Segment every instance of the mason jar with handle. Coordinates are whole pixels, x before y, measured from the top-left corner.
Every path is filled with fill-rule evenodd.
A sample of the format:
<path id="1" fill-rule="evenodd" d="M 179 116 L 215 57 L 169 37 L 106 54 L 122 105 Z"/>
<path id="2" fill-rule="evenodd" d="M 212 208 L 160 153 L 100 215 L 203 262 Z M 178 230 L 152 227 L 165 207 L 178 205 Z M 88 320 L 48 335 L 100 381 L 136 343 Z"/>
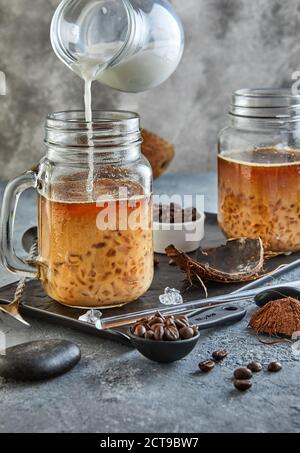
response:
<path id="1" fill-rule="evenodd" d="M 86 308 L 122 306 L 137 299 L 147 291 L 152 282 L 154 271 L 152 226 L 152 169 L 141 153 L 141 135 L 138 115 L 130 112 L 110 111 L 94 111 L 93 133 L 85 121 L 83 112 L 75 111 L 49 114 L 46 123 L 46 155 L 36 169 L 27 172 L 8 184 L 4 196 L 2 211 L 1 251 L 3 264 L 9 271 L 24 276 L 39 278 L 47 294 L 58 302 L 69 306 Z M 29 264 L 15 254 L 13 243 L 13 233 L 16 208 L 20 194 L 25 190 L 34 187 L 38 195 L 38 219 L 39 251 L 35 266 Z M 92 191 L 88 190 L 90 169 L 90 153 L 93 149 L 94 173 Z"/>

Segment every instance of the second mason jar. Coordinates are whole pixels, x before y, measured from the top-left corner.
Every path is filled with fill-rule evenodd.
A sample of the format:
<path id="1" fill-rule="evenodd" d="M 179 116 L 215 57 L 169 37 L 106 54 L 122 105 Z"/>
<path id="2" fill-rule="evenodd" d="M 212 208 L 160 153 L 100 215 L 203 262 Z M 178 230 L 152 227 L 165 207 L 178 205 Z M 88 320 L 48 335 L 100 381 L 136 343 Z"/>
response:
<path id="1" fill-rule="evenodd" d="M 300 251 L 300 119 L 299 114 L 300 96 L 293 96 L 289 90 L 258 89 L 238 90 L 233 96 L 229 114 L 229 125 L 220 133 L 219 140 L 218 173 L 219 185 L 219 224 L 227 238 L 261 238 L 267 251 L 278 253 Z"/>
<path id="2" fill-rule="evenodd" d="M 47 153 L 35 172 L 29 172 L 10 183 L 5 193 L 3 219 L 6 231 L 1 239 L 5 265 L 12 271 L 30 275 L 36 273 L 14 255 L 12 248 L 12 234 L 9 213 L 15 209 L 16 197 L 20 190 L 36 185 L 38 193 L 39 231 L 39 255 L 37 261 L 38 275 L 48 296 L 63 304 L 76 307 L 111 307 L 124 305 L 137 299 L 147 291 L 152 282 L 154 270 L 152 228 L 152 172 L 149 164 L 141 154 L 141 135 L 138 115 L 126 112 L 94 112 L 92 125 L 84 122 L 84 112 L 63 112 L 50 115 L 46 123 L 46 141 Z"/>

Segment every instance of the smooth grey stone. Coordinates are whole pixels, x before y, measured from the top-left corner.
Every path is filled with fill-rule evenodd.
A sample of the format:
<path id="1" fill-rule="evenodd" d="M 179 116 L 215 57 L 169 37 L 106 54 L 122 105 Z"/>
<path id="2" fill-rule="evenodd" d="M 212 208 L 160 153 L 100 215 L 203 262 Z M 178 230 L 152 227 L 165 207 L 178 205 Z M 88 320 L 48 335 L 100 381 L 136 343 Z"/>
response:
<path id="1" fill-rule="evenodd" d="M 81 355 L 80 348 L 75 344 L 71 342 L 63 340 L 48 340 L 46 341 L 36 341 L 22 344 L 6 349 L 5 355 L 0 355 L 0 376 L 9 379 L 25 381 L 33 381 L 44 380 L 56 377 L 69 371 L 80 361 Z"/>

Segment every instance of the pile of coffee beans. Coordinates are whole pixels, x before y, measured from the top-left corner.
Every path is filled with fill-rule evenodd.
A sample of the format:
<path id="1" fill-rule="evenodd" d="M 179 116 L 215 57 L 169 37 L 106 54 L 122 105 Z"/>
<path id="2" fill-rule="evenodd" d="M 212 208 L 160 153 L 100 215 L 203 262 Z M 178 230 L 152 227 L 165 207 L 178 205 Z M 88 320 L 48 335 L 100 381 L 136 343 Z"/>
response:
<path id="1" fill-rule="evenodd" d="M 169 341 L 188 340 L 198 335 L 198 327 L 190 324 L 189 319 L 185 316 L 182 315 L 176 316 L 171 315 L 165 316 L 158 312 L 153 316 L 141 319 L 131 329 L 133 334 L 137 337 L 155 341 Z"/>
<path id="2" fill-rule="evenodd" d="M 174 224 L 181 223 L 194 222 L 200 219 L 200 215 L 196 208 L 189 208 L 183 209 L 180 205 L 173 203 L 169 205 L 164 205 L 160 204 L 158 205 L 154 205 L 154 221 L 161 223 L 167 223 Z"/>

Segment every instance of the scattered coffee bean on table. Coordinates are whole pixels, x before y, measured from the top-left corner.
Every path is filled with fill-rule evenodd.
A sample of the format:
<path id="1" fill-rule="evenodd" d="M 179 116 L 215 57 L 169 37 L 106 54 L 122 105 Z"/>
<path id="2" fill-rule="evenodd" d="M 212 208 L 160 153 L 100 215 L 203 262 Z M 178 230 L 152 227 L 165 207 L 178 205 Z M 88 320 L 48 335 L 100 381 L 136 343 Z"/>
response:
<path id="1" fill-rule="evenodd" d="M 131 331 L 137 337 L 155 341 L 169 341 L 188 340 L 194 338 L 199 334 L 197 326 L 191 325 L 188 318 L 182 315 L 176 316 L 169 315 L 163 316 L 159 311 L 152 316 L 147 318 L 144 318 L 134 324 Z"/>
<path id="2" fill-rule="evenodd" d="M 220 362 L 225 359 L 228 355 L 228 352 L 225 350 L 218 350 L 220 351 L 216 351 L 212 353 L 212 356 L 215 361 Z"/>
<path id="3" fill-rule="evenodd" d="M 263 367 L 261 363 L 257 362 L 252 362 L 247 365 L 247 367 L 248 369 L 255 373 L 258 373 L 262 371 Z"/>
<path id="4" fill-rule="evenodd" d="M 252 382 L 248 380 L 236 380 L 238 379 L 234 380 L 234 385 L 237 390 L 245 392 L 245 391 L 249 390 L 252 386 Z"/>
<path id="5" fill-rule="evenodd" d="M 268 371 L 271 372 L 275 373 L 281 371 L 282 369 L 282 364 L 278 362 L 273 362 L 268 365 Z"/>
<path id="6" fill-rule="evenodd" d="M 215 366 L 215 362 L 211 360 L 207 360 L 200 363 L 199 364 L 199 368 L 202 372 L 207 373 L 208 373 L 213 370 Z"/>
<path id="7" fill-rule="evenodd" d="M 248 380 L 252 378 L 253 376 L 253 375 L 250 369 L 246 368 L 239 368 L 234 371 L 234 376 L 236 380 Z"/>
<path id="8" fill-rule="evenodd" d="M 176 262 L 172 259 L 170 259 L 168 264 L 170 265 L 168 266 L 176 266 Z"/>

